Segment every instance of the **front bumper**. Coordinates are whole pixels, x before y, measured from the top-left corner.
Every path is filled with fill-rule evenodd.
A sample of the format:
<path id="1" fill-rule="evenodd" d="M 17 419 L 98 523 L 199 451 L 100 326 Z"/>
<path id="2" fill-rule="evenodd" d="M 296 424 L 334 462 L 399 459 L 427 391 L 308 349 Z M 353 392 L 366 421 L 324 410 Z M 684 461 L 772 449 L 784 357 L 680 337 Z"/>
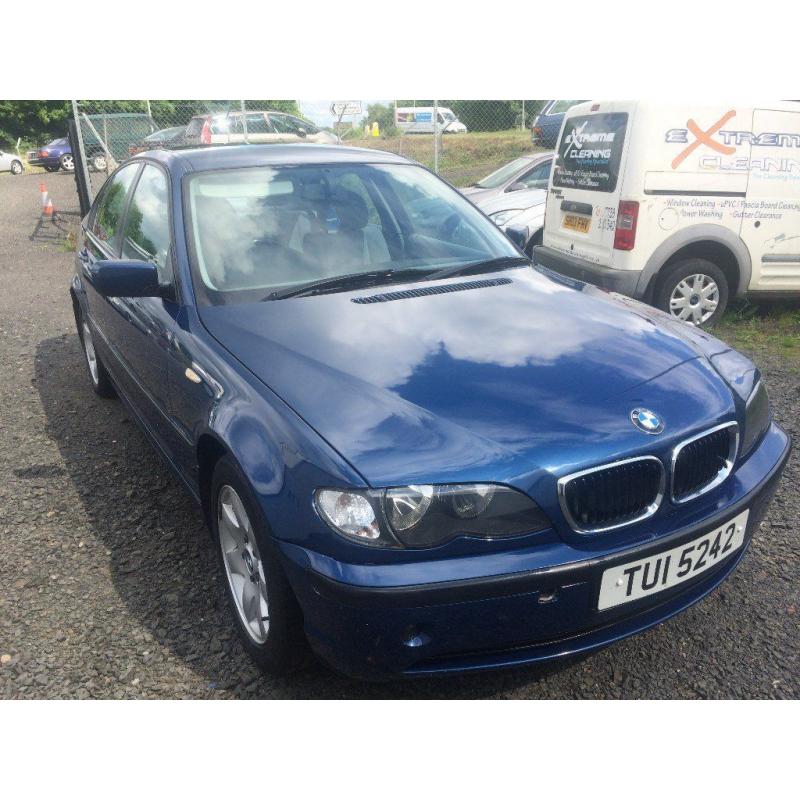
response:
<path id="1" fill-rule="evenodd" d="M 341 672 L 365 679 L 384 679 L 399 675 L 417 676 L 488 669 L 533 663 L 596 649 L 648 628 L 676 614 L 707 595 L 737 567 L 766 511 L 791 451 L 788 436 L 774 423 L 757 449 L 729 479 L 728 495 L 692 524 L 637 546 L 588 553 L 566 545 L 515 552 L 513 570 L 498 573 L 497 557 L 470 557 L 470 579 L 442 580 L 442 561 L 431 567 L 431 583 L 399 584 L 396 565 L 345 565 L 285 542 L 280 543 L 286 570 L 302 608 L 309 642 L 321 657 Z M 747 507 L 750 511 L 744 544 L 735 554 L 693 579 L 656 595 L 602 611 L 596 609 L 602 573 L 609 567 L 670 549 L 721 524 Z M 454 575 L 464 571 L 462 565 L 452 564 Z M 487 574 L 479 574 L 483 562 Z"/>
<path id="2" fill-rule="evenodd" d="M 572 278 L 596 285 L 640 300 L 643 293 L 639 288 L 642 272 L 635 270 L 619 270 L 596 264 L 542 245 L 537 245 L 533 251 L 534 261 L 542 266 Z"/>

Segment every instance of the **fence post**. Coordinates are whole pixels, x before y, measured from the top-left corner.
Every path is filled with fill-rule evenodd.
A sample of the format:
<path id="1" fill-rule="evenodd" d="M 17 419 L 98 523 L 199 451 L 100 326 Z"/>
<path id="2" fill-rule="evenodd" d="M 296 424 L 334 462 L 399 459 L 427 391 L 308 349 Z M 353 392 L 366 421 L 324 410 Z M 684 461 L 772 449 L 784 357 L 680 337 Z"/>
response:
<path id="1" fill-rule="evenodd" d="M 433 100 L 433 124 L 434 146 L 434 171 L 438 176 L 439 170 L 439 149 L 438 126 L 438 100 Z"/>
<path id="2" fill-rule="evenodd" d="M 242 115 L 242 120 L 244 136 L 245 143 L 249 144 L 249 140 L 247 124 L 246 105 L 244 100 L 240 100 L 240 108 Z"/>
<path id="3" fill-rule="evenodd" d="M 524 132 L 526 126 L 525 123 L 526 122 L 525 117 L 525 100 L 522 100 L 522 111 L 521 128 Z"/>
<path id="4" fill-rule="evenodd" d="M 146 108 L 146 112 L 148 116 L 148 117 L 152 119 L 151 105 L 149 100 L 145 100 Z"/>
<path id="5" fill-rule="evenodd" d="M 73 116 L 75 123 L 77 144 L 79 152 L 79 163 L 80 167 L 83 171 L 83 179 L 85 183 L 89 204 L 91 205 L 94 198 L 92 185 L 90 179 L 83 140 L 82 130 L 79 117 L 77 101 L 72 99 L 72 104 Z"/>

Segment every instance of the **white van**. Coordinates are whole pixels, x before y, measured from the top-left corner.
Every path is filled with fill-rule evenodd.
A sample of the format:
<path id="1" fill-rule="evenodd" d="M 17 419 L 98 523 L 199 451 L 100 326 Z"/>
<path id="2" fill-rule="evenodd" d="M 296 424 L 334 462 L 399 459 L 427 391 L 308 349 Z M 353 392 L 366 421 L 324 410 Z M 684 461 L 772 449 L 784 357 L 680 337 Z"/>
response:
<path id="1" fill-rule="evenodd" d="M 730 298 L 748 293 L 800 293 L 800 103 L 776 102 L 753 105 L 665 105 L 646 102 L 586 102 L 569 110 L 562 125 L 548 192 L 543 244 L 533 250 L 537 262 L 550 269 L 641 299 L 693 324 L 714 324 Z"/>
<path id="2" fill-rule="evenodd" d="M 399 107 L 395 109 L 395 125 L 402 133 L 434 133 L 433 117 L 435 108 L 430 107 Z M 448 108 L 438 106 L 438 133 L 467 133 L 467 127 L 457 119 L 456 115 Z"/>

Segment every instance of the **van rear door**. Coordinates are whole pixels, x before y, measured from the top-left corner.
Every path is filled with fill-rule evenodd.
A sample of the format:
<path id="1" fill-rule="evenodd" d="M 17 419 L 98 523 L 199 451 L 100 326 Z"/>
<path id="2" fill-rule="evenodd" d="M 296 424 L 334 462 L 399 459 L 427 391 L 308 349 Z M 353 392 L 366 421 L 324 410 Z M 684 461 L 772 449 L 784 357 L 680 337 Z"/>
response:
<path id="1" fill-rule="evenodd" d="M 574 107 L 566 116 L 559 140 L 548 193 L 544 245 L 594 263 L 611 266 L 618 206 L 620 198 L 627 141 L 634 103 L 603 103 Z"/>

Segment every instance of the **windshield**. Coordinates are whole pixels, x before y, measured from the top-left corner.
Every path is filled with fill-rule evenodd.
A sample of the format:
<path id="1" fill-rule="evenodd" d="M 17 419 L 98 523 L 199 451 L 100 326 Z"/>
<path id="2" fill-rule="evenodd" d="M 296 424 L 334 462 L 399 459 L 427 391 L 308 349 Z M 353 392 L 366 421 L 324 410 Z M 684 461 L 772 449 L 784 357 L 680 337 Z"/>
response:
<path id="1" fill-rule="evenodd" d="M 518 172 L 530 163 L 530 158 L 520 157 L 499 168 L 486 177 L 476 183 L 475 186 L 486 189 L 496 188 L 502 185 L 513 177 Z"/>
<path id="2" fill-rule="evenodd" d="M 458 193 L 427 170 L 415 165 L 350 164 L 264 167 L 196 173 L 188 181 L 188 228 L 192 251 L 192 270 L 198 301 L 215 305 L 264 299 L 271 291 L 336 277 L 383 270 L 408 271 L 410 275 L 519 255 L 509 239 Z"/>

